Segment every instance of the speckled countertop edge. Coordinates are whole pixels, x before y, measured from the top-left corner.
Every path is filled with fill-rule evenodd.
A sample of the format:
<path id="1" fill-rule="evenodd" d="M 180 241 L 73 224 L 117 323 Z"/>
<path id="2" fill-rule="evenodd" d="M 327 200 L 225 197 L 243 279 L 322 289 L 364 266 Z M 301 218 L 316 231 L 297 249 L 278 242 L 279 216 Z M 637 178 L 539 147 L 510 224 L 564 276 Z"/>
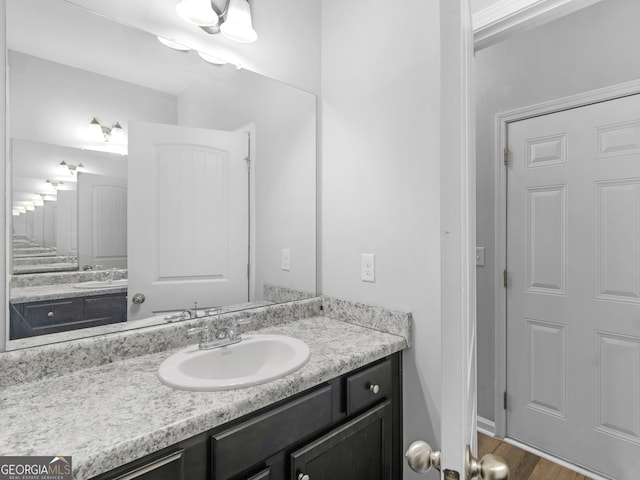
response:
<path id="1" fill-rule="evenodd" d="M 0 392 L 0 455 L 72 455 L 74 465 L 74 480 L 84 480 L 208 430 L 408 347 L 409 339 L 326 317 L 313 317 L 261 329 L 262 333 L 285 334 L 305 341 L 311 349 L 311 358 L 303 368 L 279 380 L 250 388 L 220 392 L 191 392 L 175 390 L 160 383 L 156 375 L 157 367 L 176 350 L 159 352 L 80 370 L 64 375 L 9 387 Z"/>
<path id="2" fill-rule="evenodd" d="M 23 303 L 27 302 L 73 298 L 101 295 L 113 294 L 127 292 L 127 286 L 103 288 L 83 289 L 74 288 L 72 284 L 55 284 L 53 285 L 48 285 L 29 287 L 12 288 L 10 301 L 13 303 Z"/>

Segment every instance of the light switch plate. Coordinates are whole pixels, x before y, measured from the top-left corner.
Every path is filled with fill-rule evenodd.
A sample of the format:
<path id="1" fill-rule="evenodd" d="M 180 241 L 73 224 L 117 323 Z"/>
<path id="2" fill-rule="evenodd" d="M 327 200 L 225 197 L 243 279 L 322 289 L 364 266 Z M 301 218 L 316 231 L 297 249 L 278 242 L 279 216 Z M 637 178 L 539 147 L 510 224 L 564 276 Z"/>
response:
<path id="1" fill-rule="evenodd" d="M 363 282 L 375 282 L 375 254 L 361 254 L 361 278 Z"/>
<path id="2" fill-rule="evenodd" d="M 281 265 L 281 269 L 284 271 L 290 271 L 291 268 L 290 263 L 290 250 L 288 249 L 282 249 Z"/>

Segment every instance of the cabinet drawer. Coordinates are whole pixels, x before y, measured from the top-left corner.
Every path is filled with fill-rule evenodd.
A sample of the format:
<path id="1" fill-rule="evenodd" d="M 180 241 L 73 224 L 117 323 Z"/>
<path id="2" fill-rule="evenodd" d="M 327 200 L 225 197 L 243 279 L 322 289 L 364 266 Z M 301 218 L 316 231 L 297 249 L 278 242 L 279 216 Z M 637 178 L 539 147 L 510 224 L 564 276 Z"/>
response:
<path id="1" fill-rule="evenodd" d="M 392 390 L 392 383 L 391 362 L 388 358 L 387 360 L 347 377 L 346 382 L 346 410 L 347 416 L 370 406 L 376 403 L 383 398 L 389 397 Z"/>
<path id="2" fill-rule="evenodd" d="M 300 440 L 329 426 L 333 422 L 332 407 L 332 385 L 326 385 L 308 394 L 220 433 L 212 436 L 212 455 L 214 480 L 225 480 L 251 467 Z"/>
<path id="3" fill-rule="evenodd" d="M 106 317 L 120 317 L 126 310 L 126 295 L 121 295 L 97 297 L 84 299 L 83 305 L 85 318 Z"/>
<path id="4" fill-rule="evenodd" d="M 31 327 L 36 327 L 53 325 L 73 321 L 77 314 L 77 305 L 72 301 L 59 301 L 37 304 L 26 304 L 24 307 L 24 317 Z"/>

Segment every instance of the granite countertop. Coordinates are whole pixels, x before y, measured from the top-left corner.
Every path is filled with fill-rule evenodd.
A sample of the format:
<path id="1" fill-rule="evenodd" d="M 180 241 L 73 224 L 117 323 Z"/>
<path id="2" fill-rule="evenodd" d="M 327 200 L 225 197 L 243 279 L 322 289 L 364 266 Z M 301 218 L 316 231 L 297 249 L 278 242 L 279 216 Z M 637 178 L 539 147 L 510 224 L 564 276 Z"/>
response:
<path id="1" fill-rule="evenodd" d="M 172 350 L 149 354 L 9 387 L 0 391 L 0 455 L 69 455 L 73 457 L 74 479 L 81 480 L 89 478 L 208 430 L 408 347 L 408 338 L 321 316 L 317 316 L 261 329 L 260 333 L 284 334 L 303 340 L 311 349 L 311 359 L 302 369 L 276 381 L 243 389 L 215 392 L 193 392 L 176 390 L 161 384 L 156 375 L 159 364 L 177 350 Z"/>
<path id="2" fill-rule="evenodd" d="M 26 287 L 11 288 L 10 293 L 10 303 L 20 303 L 68 298 L 74 298 L 127 292 L 127 286 L 105 288 L 83 289 L 74 288 L 72 283 L 62 283 L 58 284 Z"/>

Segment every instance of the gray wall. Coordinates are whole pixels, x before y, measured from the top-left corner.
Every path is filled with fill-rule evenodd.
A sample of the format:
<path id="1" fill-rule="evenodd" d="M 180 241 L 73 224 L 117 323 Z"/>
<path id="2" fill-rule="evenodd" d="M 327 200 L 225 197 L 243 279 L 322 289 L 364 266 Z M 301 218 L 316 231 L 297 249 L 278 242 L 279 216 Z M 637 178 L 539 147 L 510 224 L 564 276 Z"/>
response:
<path id="1" fill-rule="evenodd" d="M 419 0 L 401 0 L 392 4 L 379 0 L 322 1 L 321 197 L 321 292 L 325 294 L 414 313 L 414 346 L 404 354 L 404 426 L 405 448 L 411 440 L 424 439 L 436 447 L 440 447 L 441 384 L 440 179 L 440 19 L 439 2 Z M 376 254 L 376 283 L 363 283 L 360 278 L 361 253 Z M 405 478 L 426 478 L 405 469 Z M 383 14 L 393 10 L 392 18 Z"/>
<path id="2" fill-rule="evenodd" d="M 478 414 L 489 420 L 494 420 L 494 325 L 495 319 L 494 298 L 496 279 L 493 264 L 495 258 L 494 243 L 494 185 L 495 165 L 500 156 L 494 151 L 496 114 L 522 107 L 640 78 L 640 64 L 638 50 L 640 43 L 640 2 L 636 0 L 605 0 L 600 3 L 480 51 L 476 55 L 477 135 L 477 245 L 486 247 L 486 266 L 477 269 L 478 301 Z"/>

